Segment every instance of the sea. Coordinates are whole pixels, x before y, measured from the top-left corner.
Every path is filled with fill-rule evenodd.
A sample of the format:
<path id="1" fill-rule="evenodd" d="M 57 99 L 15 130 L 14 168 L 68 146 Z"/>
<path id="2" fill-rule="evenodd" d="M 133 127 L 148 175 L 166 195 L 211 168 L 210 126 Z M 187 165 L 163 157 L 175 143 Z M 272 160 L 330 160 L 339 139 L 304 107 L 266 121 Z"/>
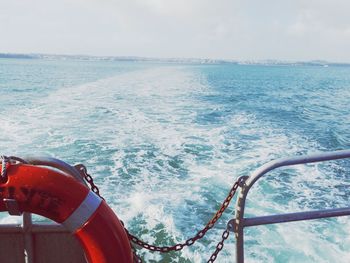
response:
<path id="1" fill-rule="evenodd" d="M 194 61 L 121 61 L 70 59 L 56 57 L 35 59 L 17 58 L 0 58 L 0 154 L 22 157 L 31 156 L 48 156 L 60 159 L 70 164 L 81 163 L 85 165 L 106 200 L 131 233 L 152 244 L 168 246 L 181 242 L 193 236 L 204 227 L 219 208 L 237 178 L 250 175 L 263 164 L 275 159 L 337 150 L 350 149 L 350 65 L 269 64 L 201 63 Z M 350 203 L 350 159 L 280 168 L 267 174 L 254 185 L 248 196 L 246 211 L 248 217 L 333 208 L 347 207 Z M 344 263 L 350 260 L 350 217 L 334 218 L 245 228 L 245 262 L 331 262 Z M 234 216 L 235 198 L 214 228 L 192 246 L 181 251 L 162 254 L 137 248 L 137 252 L 145 262 L 206 262 L 214 251 L 229 220 Z M 217 262 L 235 262 L 235 237 L 231 234 L 217 258 Z M 22 219 L 1 212 L 0 223 L 18 223 Z M 37 216 L 36 221 L 46 221 Z"/>

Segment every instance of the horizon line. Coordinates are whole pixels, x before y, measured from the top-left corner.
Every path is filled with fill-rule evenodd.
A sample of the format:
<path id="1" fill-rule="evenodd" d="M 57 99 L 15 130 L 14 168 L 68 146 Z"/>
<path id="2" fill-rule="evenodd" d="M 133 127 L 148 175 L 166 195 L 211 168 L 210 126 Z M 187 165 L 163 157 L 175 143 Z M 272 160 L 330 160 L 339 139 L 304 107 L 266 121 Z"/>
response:
<path id="1" fill-rule="evenodd" d="M 20 53 L 4 52 L 0 52 L 0 58 L 20 58 L 35 59 L 64 58 L 73 58 L 83 60 L 90 58 L 96 60 L 135 61 L 149 61 L 172 62 L 199 62 L 211 64 L 220 63 L 247 64 L 295 64 L 293 65 L 301 64 L 324 65 L 322 66 L 331 65 L 350 65 L 350 62 L 336 62 L 320 59 L 303 60 L 281 59 L 236 59 L 214 58 L 183 57 L 159 57 L 137 56 L 125 55 L 121 56 L 111 55 L 98 55 L 76 54 L 64 54 L 42 53 Z"/>

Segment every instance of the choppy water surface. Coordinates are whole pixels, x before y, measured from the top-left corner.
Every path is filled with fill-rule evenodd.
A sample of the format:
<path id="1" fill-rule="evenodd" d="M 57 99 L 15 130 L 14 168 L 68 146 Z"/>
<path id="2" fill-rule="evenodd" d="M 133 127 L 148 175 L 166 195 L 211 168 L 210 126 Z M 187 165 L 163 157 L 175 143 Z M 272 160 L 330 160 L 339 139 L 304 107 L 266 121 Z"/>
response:
<path id="1" fill-rule="evenodd" d="M 350 148 L 350 67 L 282 66 L 268 66 L 168 64 L 137 62 L 71 61 L 0 59 L 0 136 L 1 153 L 9 155 L 49 155 L 72 163 L 85 163 L 107 201 L 133 234 L 158 245 L 172 245 L 191 236 L 204 226 L 218 208 L 237 177 L 250 174 L 254 169 L 275 158 L 315 152 Z M 350 161 L 336 161 L 316 165 L 298 166 L 273 172 L 251 189 L 247 211 L 248 215 L 262 215 L 324 208 L 348 206 L 350 202 Z M 332 219 L 247 228 L 245 241 L 247 262 L 348 262 L 350 255 L 350 219 L 345 218 Z M 206 238 L 180 253 L 172 253 L 162 256 L 156 253 L 140 253 L 147 262 L 202 262 L 208 259 L 233 212 L 233 206 Z M 234 258 L 234 240 L 232 234 L 217 262 L 232 262 Z M 1 222 L 15 222 L 17 218 L 1 214 Z"/>

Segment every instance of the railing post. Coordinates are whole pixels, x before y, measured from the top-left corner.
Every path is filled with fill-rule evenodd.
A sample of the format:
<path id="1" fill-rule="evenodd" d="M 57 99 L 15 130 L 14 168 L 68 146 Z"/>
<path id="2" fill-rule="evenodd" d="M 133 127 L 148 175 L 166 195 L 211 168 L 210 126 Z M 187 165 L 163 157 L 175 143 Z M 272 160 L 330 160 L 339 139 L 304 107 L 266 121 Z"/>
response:
<path id="1" fill-rule="evenodd" d="M 34 263 L 34 252 L 33 245 L 32 226 L 32 217 L 30 213 L 24 213 L 23 216 L 23 222 L 24 242 L 24 246 L 26 258 L 26 263 Z"/>
<path id="2" fill-rule="evenodd" d="M 239 263 L 244 263 L 244 227 L 243 222 L 244 216 L 244 212 L 246 196 L 246 180 L 250 177 L 246 176 L 242 176 L 239 180 L 239 187 L 240 189 L 239 194 L 237 200 L 235 212 L 235 218 L 233 222 L 233 230 L 235 234 L 236 242 L 236 262 Z"/>

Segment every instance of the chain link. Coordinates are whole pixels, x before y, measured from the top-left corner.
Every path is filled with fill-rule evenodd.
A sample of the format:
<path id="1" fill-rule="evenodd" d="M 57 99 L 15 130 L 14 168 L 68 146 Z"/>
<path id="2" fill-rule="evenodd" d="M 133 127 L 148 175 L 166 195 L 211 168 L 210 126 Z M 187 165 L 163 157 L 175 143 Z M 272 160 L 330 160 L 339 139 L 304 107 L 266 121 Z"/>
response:
<path id="1" fill-rule="evenodd" d="M 129 240 L 141 247 L 150 251 L 155 251 L 163 253 L 167 253 L 173 251 L 179 251 L 186 247 L 193 245 L 196 241 L 204 237 L 206 233 L 210 230 L 221 217 L 224 212 L 229 205 L 236 192 L 237 189 L 241 183 L 241 179 L 238 179 L 234 184 L 230 190 L 228 195 L 223 202 L 220 208 L 205 226 L 203 229 L 198 232 L 195 236 L 188 239 L 185 242 L 176 244 L 171 246 L 157 246 L 149 244 L 143 241 L 137 237 L 129 233 L 129 232 L 125 227 L 125 230 L 129 238 Z M 87 172 L 87 168 L 83 165 L 78 165 L 76 166 L 82 173 L 83 171 L 84 178 L 89 184 L 93 192 L 103 199 L 105 199 L 100 195 L 98 187 L 94 183 L 93 178 Z M 226 229 L 222 235 L 222 240 L 217 244 L 216 249 L 208 261 L 208 263 L 211 263 L 215 261 L 219 253 L 222 249 L 224 245 L 224 241 L 228 238 L 230 232 Z M 135 263 L 142 263 L 141 258 L 137 255 L 134 247 L 132 245 L 132 249 Z"/>
<path id="2" fill-rule="evenodd" d="M 101 198 L 104 200 L 105 200 L 100 194 L 99 189 L 94 183 L 92 176 L 89 173 L 88 175 L 87 169 L 83 164 L 79 164 L 75 166 L 80 172 L 82 172 L 84 178 L 90 186 L 90 189 Z"/>
<path id="3" fill-rule="evenodd" d="M 135 246 L 131 246 L 133 254 L 133 263 L 142 263 L 142 259 L 137 255 L 136 250 L 134 247 Z"/>
<path id="4" fill-rule="evenodd" d="M 6 168 L 7 170 L 7 167 L 8 157 L 3 155 L 1 156 L 0 156 L 2 168 L 1 169 L 1 179 L 4 179 L 6 176 L 7 172 Z"/>
<path id="5" fill-rule="evenodd" d="M 218 255 L 223 248 L 224 246 L 224 242 L 229 236 L 229 231 L 227 229 L 223 232 L 222 236 L 222 240 L 217 244 L 216 249 L 213 254 L 212 254 L 207 262 L 208 263 L 212 263 L 216 260 Z"/>

